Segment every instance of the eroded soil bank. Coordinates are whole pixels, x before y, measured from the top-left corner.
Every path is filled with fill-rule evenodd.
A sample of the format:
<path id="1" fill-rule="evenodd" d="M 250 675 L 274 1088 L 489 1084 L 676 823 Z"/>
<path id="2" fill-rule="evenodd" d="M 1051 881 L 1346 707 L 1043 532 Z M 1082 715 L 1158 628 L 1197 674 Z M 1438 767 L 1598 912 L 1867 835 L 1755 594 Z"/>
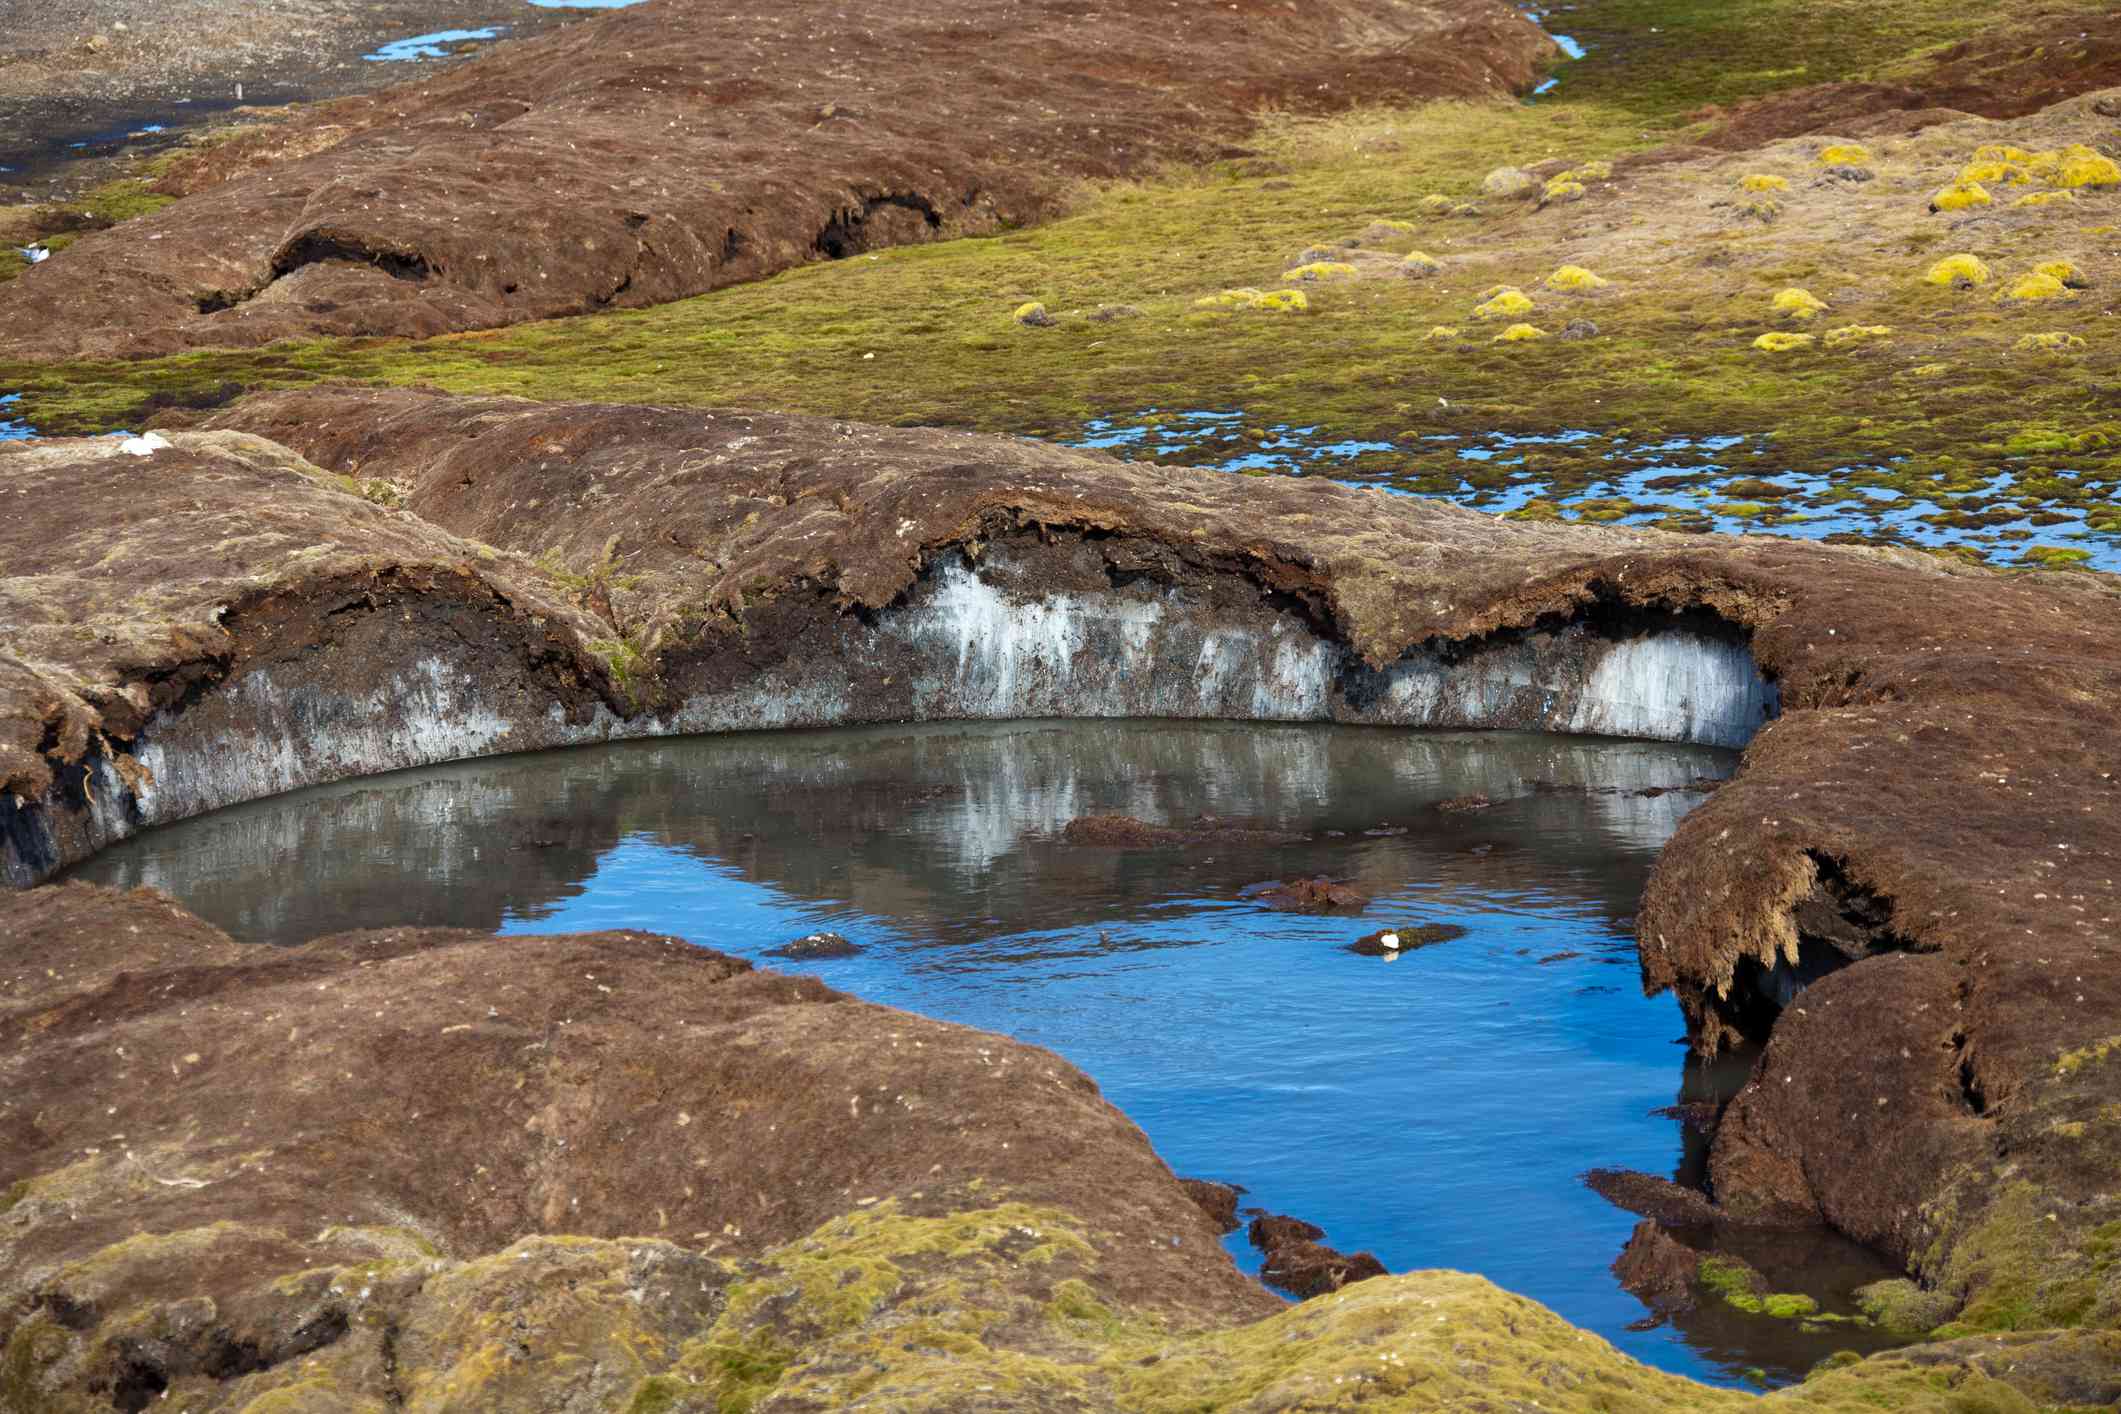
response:
<path id="1" fill-rule="evenodd" d="M 0 351 L 35 359 L 148 354 L 320 334 L 419 336 L 663 302 L 811 262 L 1024 224 L 1053 214 L 1078 180 L 1132 172 L 1160 159 L 1198 159 L 1241 135 L 1264 106 L 1335 110 L 1380 94 L 1485 95 L 1520 90 L 1556 52 L 1550 40 L 1502 0 L 1444 0 L 1413 6 L 1370 0 L 1307 13 L 1267 4 L 1187 7 L 1122 0 L 1087 22 L 1076 4 L 1020 0 L 843 9 L 828 2 L 736 9 L 702 0 L 656 0 L 496 49 L 426 81 L 310 109 L 286 122 L 206 148 L 161 178 L 177 205 L 80 240 L 55 260 L 0 286 Z"/>
<path id="2" fill-rule="evenodd" d="M 632 733 L 783 721 L 1018 711 L 1132 644 L 1191 645 L 1183 681 L 1100 687 L 1121 710 L 1268 716 L 1338 715 L 1392 704 L 1394 674 L 1431 720 L 1571 727 L 1549 698 L 1657 635 L 1681 633 L 1735 651 L 1774 685 L 1780 715 L 1754 734 L 1739 775 L 1690 816 L 1658 864 L 1639 919 L 1645 981 L 1677 988 L 1701 1049 L 1766 1036 L 1767 1054 L 1715 1132 L 1710 1222 L 1822 1222 L 1890 1253 L 1945 1299 L 1925 1323 L 1942 1333 L 2080 1331 L 2012 1340 L 2010 1375 L 2051 1403 L 2113 1399 L 2113 1165 L 2121 1134 L 2108 1067 L 2121 1031 L 2121 972 L 2105 924 L 2115 915 L 2108 755 L 2121 659 L 2112 587 L 2097 575 L 1998 575 L 1911 553 L 1526 525 L 1330 485 L 1146 469 L 1014 442 L 794 418 L 326 391 L 252 399 L 144 459 L 103 441 L 0 450 L 23 514 L 9 521 L 7 752 L 10 870 L 25 881 L 146 822 L 313 780 L 480 752 Z M 1798 1388 L 1804 1400 L 1909 1373 L 1907 1361 L 1881 1357 Z M 1195 665 L 1211 646 L 1261 692 L 1202 699 Z M 1997 1348 L 1986 1340 L 1924 1349 L 1938 1391 Z M 1647 673 L 1665 718 L 1697 720 L 1692 671 Z M 1322 1331 L 1339 1310 L 1374 1312 L 1373 1281 L 1284 1318 Z M 1010 651 L 979 624 L 1044 626 Z M 49 905 L 49 891 L 18 896 L 10 917 Z M 1558 1380 L 1582 1404 L 1583 1372 Z"/>

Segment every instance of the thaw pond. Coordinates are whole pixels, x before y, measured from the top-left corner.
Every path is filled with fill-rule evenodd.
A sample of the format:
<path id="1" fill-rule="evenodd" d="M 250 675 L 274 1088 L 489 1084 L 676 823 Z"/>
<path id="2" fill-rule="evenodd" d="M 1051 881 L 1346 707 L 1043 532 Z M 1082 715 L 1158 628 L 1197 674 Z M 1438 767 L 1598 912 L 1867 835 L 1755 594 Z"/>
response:
<path id="1" fill-rule="evenodd" d="M 489 759 L 312 789 L 152 831 L 89 862 L 74 877 L 157 887 L 247 941 L 288 942 L 349 928 L 414 922 L 526 933 L 639 926 L 822 978 L 861 997 L 1047 1045 L 1090 1073 L 1179 1173 L 1245 1185 L 1246 1203 L 1316 1222 L 1341 1251 L 1371 1250 L 1394 1270 L 1439 1266 L 1476 1270 L 1663 1368 L 1725 1382 L 1793 1379 L 1836 1348 L 1866 1348 L 1861 1332 L 1711 1309 L 1656 1326 L 1608 1270 L 1636 1221 L 1582 1186 L 1583 1170 L 1606 1165 L 1685 1175 L 1701 1164 L 1701 1140 L 1660 1110 L 1743 1079 L 1688 1070 L 1676 1002 L 1642 997 L 1629 919 L 1657 849 L 1736 755 L 1702 747 L 1549 736 L 1415 732 L 1355 727 L 1106 721 L 1010 723 L 700 737 Z M 1850 1288 L 1889 1274 L 1847 1244 L 1771 1238 L 1744 1252 L 1780 1291 L 1809 1291 L 1830 1313 L 1851 1311 Z M 1102 812 L 1188 827 L 1208 816 L 1253 835 L 1121 850 L 1067 842 L 1069 821 Z M 1261 881 L 1323 874 L 1371 895 L 1360 914 L 1273 912 L 1246 890 Z M 1450 923 L 1465 935 L 1387 960 L 1347 949 L 1363 934 Z M 777 962 L 766 952 L 819 929 L 844 934 L 864 951 L 832 961 Z M 1237 1233 L 1230 1248 L 1249 1269 L 1260 1260 Z"/>
<path id="2" fill-rule="evenodd" d="M 1636 525 L 1688 532 L 1753 533 L 1965 550 L 1994 563 L 2082 563 L 2092 568 L 2121 572 L 2121 523 L 2111 515 L 2114 479 L 2049 461 L 2072 456 L 2071 447 L 2028 439 L 2003 446 L 2007 461 L 1931 472 L 1894 464 L 1843 466 L 1828 474 L 1793 472 L 1778 464 L 1773 438 L 1742 435 L 1647 438 L 1577 429 L 1544 434 L 1408 434 L 1396 441 L 1354 440 L 1327 427 L 1255 423 L 1238 411 L 1149 409 L 1133 416 L 1092 420 L 1069 445 L 1107 450 L 1126 457 L 1251 474 L 1307 475 L 1449 500 L 1481 511 L 1525 518 Z"/>

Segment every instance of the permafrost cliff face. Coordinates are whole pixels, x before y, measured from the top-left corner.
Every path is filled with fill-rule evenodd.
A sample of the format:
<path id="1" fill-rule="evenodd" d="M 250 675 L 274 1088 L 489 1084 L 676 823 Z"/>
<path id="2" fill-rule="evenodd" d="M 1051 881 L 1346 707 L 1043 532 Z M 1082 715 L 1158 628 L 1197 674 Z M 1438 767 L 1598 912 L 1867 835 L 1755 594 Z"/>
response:
<path id="1" fill-rule="evenodd" d="M 1000 550 L 978 566 L 956 556 L 923 578 L 905 604 L 866 622 L 849 616 L 837 626 L 838 652 L 786 663 L 735 689 L 691 695 L 671 711 L 624 718 L 601 706 L 588 723 L 569 723 L 558 702 L 530 717 L 515 713 L 470 671 L 438 654 L 421 656 L 355 694 L 281 667 L 262 666 L 215 689 L 206 700 L 154 718 L 132 748 L 142 774 L 96 758 L 87 837 L 70 849 L 42 827 L 44 810 L 24 808 L 7 833 L 6 878 L 20 887 L 139 830 L 319 783 L 503 752 L 642 737 L 909 720 L 1116 717 L 1343 722 L 1415 728 L 1512 728 L 1742 748 L 1778 702 L 1742 642 L 1673 626 L 1608 637 L 1581 623 L 1440 648 L 1420 647 L 1379 673 L 1292 613 L 1265 605 L 1208 605 L 1186 588 L 1136 584 L 1100 593 L 1031 593 L 1038 567 Z"/>

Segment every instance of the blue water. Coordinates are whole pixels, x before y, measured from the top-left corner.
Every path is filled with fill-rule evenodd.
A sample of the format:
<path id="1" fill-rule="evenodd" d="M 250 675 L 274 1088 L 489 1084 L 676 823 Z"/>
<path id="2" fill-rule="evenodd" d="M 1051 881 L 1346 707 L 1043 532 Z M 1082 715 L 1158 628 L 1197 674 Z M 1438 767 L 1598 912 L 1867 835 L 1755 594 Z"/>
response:
<path id="1" fill-rule="evenodd" d="M 2085 551 L 2091 568 L 2121 572 L 2121 537 L 2086 527 L 2084 510 L 2019 487 L 2020 475 L 2008 468 L 1918 497 L 1886 484 L 1892 466 L 1845 465 L 1827 473 L 1793 472 L 1778 464 L 1772 437 L 1735 435 L 1647 440 L 1577 429 L 1547 435 L 1421 433 L 1392 442 L 1351 439 L 1322 427 L 1280 423 L 1254 425 L 1240 412 L 1148 409 L 1131 417 L 1094 419 L 1068 445 L 1107 449 L 1126 456 L 1249 473 L 1316 475 L 1405 494 L 1434 496 L 1494 514 L 1520 510 L 1535 499 L 1551 500 L 1571 519 L 1600 499 L 1624 497 L 1637 506 L 1611 523 L 1652 526 L 1678 516 L 1696 530 L 1818 539 L 1845 535 L 1928 548 L 1971 548 L 1995 564 L 2013 563 L 2033 546 Z M 1557 489 L 1539 463 L 1542 449 L 1596 443 L 1603 470 L 1592 479 Z M 1952 524 L 1953 515 L 2000 509 L 2017 512 L 1985 525 Z M 1725 489 L 1740 481 L 1765 481 L 1790 493 L 1763 501 L 1757 491 Z M 2066 468 L 2042 473 L 2073 482 L 2084 473 Z M 1730 508 L 1764 504 L 1768 510 L 1741 515 Z"/>
<path id="2" fill-rule="evenodd" d="M 383 44 L 376 50 L 362 57 L 371 62 L 411 62 L 449 57 L 454 51 L 450 46 L 495 39 L 508 26 L 502 25 L 469 30 L 447 30 L 413 36 Z"/>
<path id="3" fill-rule="evenodd" d="M 25 440 L 37 436 L 35 429 L 25 422 L 6 416 L 6 410 L 19 401 L 21 394 L 0 394 L 0 441 Z"/>
<path id="4" fill-rule="evenodd" d="M 1635 1223 L 1580 1184 L 1593 1165 L 1678 1173 L 1688 1161 L 1685 1132 L 1654 1112 L 1704 1084 L 1686 1070 L 1676 1001 L 1642 997 L 1629 919 L 1656 851 L 1699 792 L 1629 793 L 1726 773 L 1734 757 L 1703 748 L 1498 734 L 1435 734 L 1337 727 L 1093 722 L 752 735 L 624 745 L 469 763 L 299 793 L 154 832 L 91 861 L 78 876 L 162 887 L 242 938 L 287 942 L 349 927 L 425 922 L 529 933 L 639 926 L 822 978 L 861 997 L 1047 1045 L 1089 1073 L 1180 1173 L 1244 1184 L 1248 1203 L 1316 1221 L 1342 1251 L 1372 1250 L 1392 1269 L 1444 1266 L 1479 1271 L 1662 1367 L 1728 1383 L 1752 1366 L 1789 1380 L 1842 1343 L 1763 1318 L 1637 1330 L 1647 1312 L 1607 1270 Z M 1069 818 L 1107 810 L 1178 823 L 1207 814 L 1312 833 L 1312 843 L 1124 850 L 1071 847 L 1057 837 Z M 1375 899 L 1360 917 L 1277 914 L 1239 896 L 1248 883 L 1319 872 L 1359 882 Z M 1389 962 L 1344 950 L 1383 925 L 1463 924 L 1469 935 Z M 764 958 L 766 950 L 824 928 L 868 949 L 853 959 L 796 964 Z M 1846 1287 L 1886 1273 L 1862 1262 L 1813 1293 L 1846 1310 Z M 1435 802 L 1479 791 L 1498 803 L 1473 813 L 1438 812 Z M 1230 1250 L 1250 1269 L 1258 1259 L 1237 1235 Z"/>

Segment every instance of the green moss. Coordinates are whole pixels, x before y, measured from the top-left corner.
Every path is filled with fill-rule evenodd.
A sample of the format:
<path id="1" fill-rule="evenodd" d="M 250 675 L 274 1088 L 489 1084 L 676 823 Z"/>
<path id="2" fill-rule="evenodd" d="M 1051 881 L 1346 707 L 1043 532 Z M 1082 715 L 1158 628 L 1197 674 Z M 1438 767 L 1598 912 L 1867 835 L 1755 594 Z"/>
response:
<path id="1" fill-rule="evenodd" d="M 2021 553 L 2021 560 L 2025 563 L 2045 568 L 2060 569 L 2080 567 L 2091 558 L 2091 551 L 2081 549 L 2046 546 L 2030 546 Z"/>
<path id="2" fill-rule="evenodd" d="M 1351 263 L 1328 261 L 1314 261 L 1283 272 L 1281 278 L 1285 281 L 1321 281 L 1354 278 L 1358 273 Z"/>
<path id="3" fill-rule="evenodd" d="M 69 204 L 98 222 L 114 224 L 152 213 L 170 204 L 177 199 L 152 190 L 148 181 L 137 178 L 124 178 L 105 183 L 90 190 Z"/>
<path id="4" fill-rule="evenodd" d="M 1811 1316 L 1819 1311 L 1818 1301 L 1806 1294 L 1777 1293 L 1762 1298 L 1762 1310 L 1765 1315 L 1784 1319 Z"/>
<path id="5" fill-rule="evenodd" d="M 0 1214 L 4 1214 L 26 1198 L 31 1190 L 31 1179 L 20 1179 L 8 1186 L 4 1191 L 0 1191 Z"/>
<path id="6" fill-rule="evenodd" d="M 1871 1283 L 1855 1292 L 1859 1308 L 1872 1323 L 1894 1334 L 1921 1337 L 1950 1318 L 1958 1304 L 1949 1292 L 1924 1289 L 1911 1280 L 1898 1278 Z"/>
<path id="7" fill-rule="evenodd" d="M 1802 288 L 1791 287 L 1779 291 L 1771 301 L 1774 312 L 1784 318 L 1797 321 L 1808 321 L 1830 307 Z"/>
<path id="8" fill-rule="evenodd" d="M 29 268 L 29 261 L 14 247 L 0 247 L 0 282 L 11 280 Z"/>
<path id="9" fill-rule="evenodd" d="M 1759 1309 L 1759 1275 L 1745 1262 L 1714 1256 L 1701 1258 L 1696 1270 L 1696 1281 L 1704 1291 L 1744 1310 L 1755 1311 Z"/>

